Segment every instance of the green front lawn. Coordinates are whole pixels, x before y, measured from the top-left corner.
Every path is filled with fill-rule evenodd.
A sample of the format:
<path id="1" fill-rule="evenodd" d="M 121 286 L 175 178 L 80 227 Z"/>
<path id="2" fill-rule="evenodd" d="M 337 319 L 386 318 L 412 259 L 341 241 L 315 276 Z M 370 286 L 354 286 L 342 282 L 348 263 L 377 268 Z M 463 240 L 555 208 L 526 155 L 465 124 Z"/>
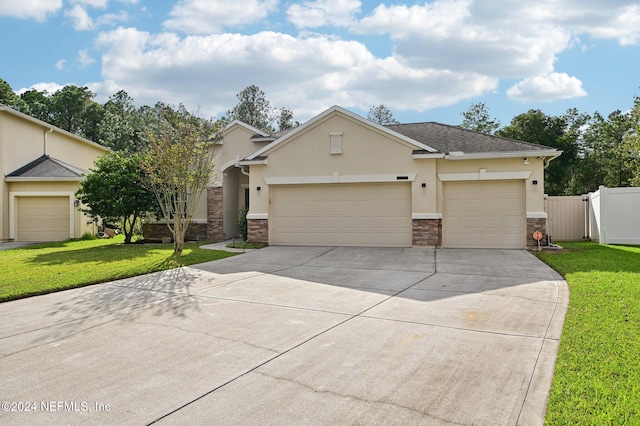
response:
<path id="1" fill-rule="evenodd" d="M 153 272 L 225 258 L 237 254 L 223 251 L 200 249 L 196 243 L 187 243 L 181 256 L 173 255 L 173 244 L 136 244 L 124 245 L 122 235 L 112 239 L 78 240 L 29 246 L 18 249 L 0 251 L 0 301 L 4 301 L 71 288 L 135 276 Z"/>
<path id="2" fill-rule="evenodd" d="M 636 425 L 640 423 L 640 247 L 601 245 L 593 243 L 559 243 L 566 249 L 559 252 L 546 252 L 538 254 L 541 259 L 565 276 L 570 288 L 570 301 L 562 336 L 546 416 L 546 423 L 552 425 Z"/>

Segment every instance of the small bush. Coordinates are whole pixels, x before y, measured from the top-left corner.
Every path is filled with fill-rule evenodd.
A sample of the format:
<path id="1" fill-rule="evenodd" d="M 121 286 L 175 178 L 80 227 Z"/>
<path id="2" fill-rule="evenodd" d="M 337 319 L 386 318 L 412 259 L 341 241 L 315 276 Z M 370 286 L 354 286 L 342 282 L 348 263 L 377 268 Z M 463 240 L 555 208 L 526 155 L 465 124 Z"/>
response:
<path id="1" fill-rule="evenodd" d="M 236 226 L 237 224 L 237 230 L 240 236 L 242 237 L 243 241 L 247 240 L 248 235 L 247 216 L 248 210 L 245 206 L 239 211 Z"/>

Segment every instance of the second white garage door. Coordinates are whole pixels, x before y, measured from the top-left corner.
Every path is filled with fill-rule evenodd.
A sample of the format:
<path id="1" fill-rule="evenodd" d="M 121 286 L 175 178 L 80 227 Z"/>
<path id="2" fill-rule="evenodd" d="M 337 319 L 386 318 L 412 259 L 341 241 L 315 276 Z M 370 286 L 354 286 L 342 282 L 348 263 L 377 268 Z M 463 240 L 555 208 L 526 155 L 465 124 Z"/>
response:
<path id="1" fill-rule="evenodd" d="M 36 197 L 18 197 L 17 228 L 17 241 L 61 241 L 70 238 L 70 205 L 69 197 L 51 196 Z"/>
<path id="2" fill-rule="evenodd" d="M 526 220 L 524 188 L 524 181 L 520 180 L 499 181 L 445 182 L 443 186 L 444 197 L 443 206 L 443 248 L 525 248 L 526 242 Z"/>
<path id="3" fill-rule="evenodd" d="M 271 212 L 269 216 L 270 244 L 277 245 L 372 246 L 389 247 L 410 247 L 412 243 L 411 218 L 411 188 L 409 183 L 370 183 L 366 184 L 301 185 L 271 186 Z"/>

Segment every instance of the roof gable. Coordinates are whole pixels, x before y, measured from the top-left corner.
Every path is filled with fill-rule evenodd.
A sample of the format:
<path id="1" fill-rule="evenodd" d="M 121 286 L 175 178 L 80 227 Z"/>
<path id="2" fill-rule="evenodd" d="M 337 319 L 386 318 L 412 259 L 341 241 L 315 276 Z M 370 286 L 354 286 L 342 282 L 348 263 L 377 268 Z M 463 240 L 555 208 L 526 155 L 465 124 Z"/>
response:
<path id="1" fill-rule="evenodd" d="M 335 114 L 341 115 L 359 123 L 364 126 L 372 128 L 390 137 L 401 140 L 414 148 L 414 150 L 420 150 L 428 152 L 437 152 L 437 149 L 415 140 L 392 129 L 380 125 L 338 106 L 333 106 L 305 123 L 288 132 L 258 151 L 246 158 L 251 161 L 267 154 L 297 135 L 312 127 Z"/>
<path id="2" fill-rule="evenodd" d="M 234 120 L 226 125 L 222 131 L 224 133 L 225 133 L 231 130 L 236 126 L 239 126 L 254 134 L 254 136 L 267 137 L 272 136 L 267 133 L 248 124 L 239 120 Z"/>
<path id="3" fill-rule="evenodd" d="M 84 174 L 88 173 L 88 171 L 78 168 L 46 155 L 44 155 L 35 160 L 7 175 L 6 178 L 21 179 L 63 179 L 80 180 Z"/>
<path id="4" fill-rule="evenodd" d="M 0 113 L 6 113 L 10 114 L 14 116 L 38 125 L 44 128 L 52 130 L 82 142 L 98 148 L 106 152 L 111 150 L 105 146 L 84 138 L 75 134 L 71 133 L 67 131 L 45 122 L 13 109 L 2 104 L 0 104 Z"/>

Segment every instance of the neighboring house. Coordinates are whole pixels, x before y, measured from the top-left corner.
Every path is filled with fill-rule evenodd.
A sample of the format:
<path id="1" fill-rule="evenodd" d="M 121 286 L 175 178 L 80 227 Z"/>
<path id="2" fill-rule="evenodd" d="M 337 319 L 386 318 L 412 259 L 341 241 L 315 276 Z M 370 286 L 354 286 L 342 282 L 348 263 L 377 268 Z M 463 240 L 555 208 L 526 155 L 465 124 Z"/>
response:
<path id="1" fill-rule="evenodd" d="M 0 188 L 0 239 L 19 241 L 57 241 L 80 237 L 85 232 L 93 232 L 93 222 L 79 211 L 75 194 L 79 183 L 97 158 L 109 149 L 0 104 L 0 170 L 4 178 Z"/>
<path id="2" fill-rule="evenodd" d="M 388 247 L 434 246 L 449 248 L 523 248 L 536 243 L 531 236 L 535 230 L 546 231 L 546 215 L 544 208 L 544 168 L 562 152 L 553 148 L 492 136 L 437 123 L 422 123 L 381 126 L 336 105 L 287 133 L 270 135 L 238 121 L 232 122 L 222 131 L 216 154 L 216 174 L 196 217 L 202 239 L 221 240 L 237 236 L 236 224 L 239 208 L 248 206 L 249 241 L 266 242 L 272 245 L 373 246 Z"/>

